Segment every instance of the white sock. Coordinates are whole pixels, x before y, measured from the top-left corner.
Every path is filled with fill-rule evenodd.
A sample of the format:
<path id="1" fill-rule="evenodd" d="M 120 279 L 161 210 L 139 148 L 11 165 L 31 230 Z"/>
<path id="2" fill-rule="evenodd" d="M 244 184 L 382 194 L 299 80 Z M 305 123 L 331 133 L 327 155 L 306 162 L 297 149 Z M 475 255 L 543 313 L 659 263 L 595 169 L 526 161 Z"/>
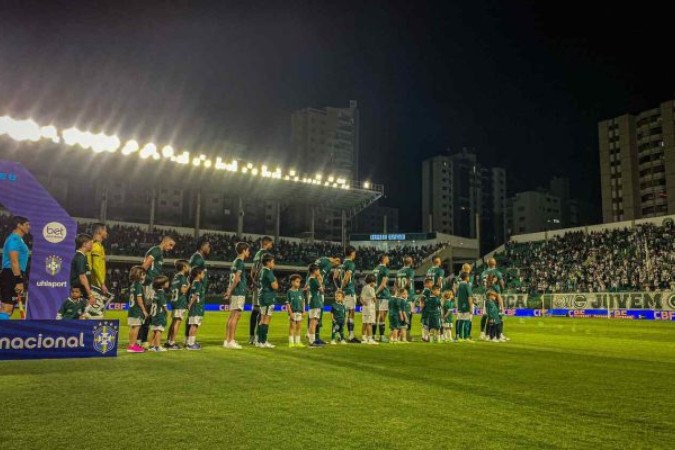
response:
<path id="1" fill-rule="evenodd" d="M 295 342 L 295 337 L 293 336 L 289 336 L 289 344 L 294 344 Z"/>
<path id="2" fill-rule="evenodd" d="M 350 340 L 354 338 L 354 333 L 355 332 L 351 331 L 349 333 L 349 338 Z"/>
<path id="3" fill-rule="evenodd" d="M 309 336 L 309 343 L 311 344 L 315 342 L 315 334 L 311 334 L 307 335 Z"/>
<path id="4" fill-rule="evenodd" d="M 189 336 L 188 339 L 188 345 L 194 345 L 195 341 L 195 336 Z"/>

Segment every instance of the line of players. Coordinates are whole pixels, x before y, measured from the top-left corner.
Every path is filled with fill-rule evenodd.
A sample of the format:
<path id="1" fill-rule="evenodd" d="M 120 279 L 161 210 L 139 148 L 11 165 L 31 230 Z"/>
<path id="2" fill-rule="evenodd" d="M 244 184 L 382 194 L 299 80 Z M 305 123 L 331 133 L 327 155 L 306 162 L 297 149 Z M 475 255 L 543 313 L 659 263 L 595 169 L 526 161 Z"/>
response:
<path id="1" fill-rule="evenodd" d="M 300 331 L 302 321 L 308 316 L 307 338 L 310 346 L 322 346 L 321 333 L 325 292 L 333 280 L 335 287 L 335 302 L 331 308 L 331 343 L 353 343 L 376 344 L 379 331 L 379 342 L 403 343 L 412 340 L 410 333 L 414 308 L 418 305 L 422 314 L 423 333 L 422 340 L 428 342 L 471 341 L 471 320 L 474 307 L 472 289 L 472 267 L 466 263 L 452 284 L 444 275 L 440 259 L 436 256 L 424 282 L 424 288 L 419 295 L 415 294 L 413 260 L 409 257 L 404 258 L 404 267 L 396 273 L 393 296 L 389 288 L 389 256 L 381 255 L 377 268 L 367 276 L 360 297 L 362 308 L 362 340 L 356 339 L 354 331 L 354 316 L 357 300 L 353 275 L 356 271 L 356 248 L 348 247 L 343 261 L 336 257 L 322 257 L 310 266 L 303 287 L 301 275 L 290 276 L 291 287 L 287 293 L 286 309 L 289 316 L 289 346 L 302 347 Z M 160 244 L 150 249 L 142 265 L 131 268 L 128 321 L 130 329 L 128 352 L 143 352 L 148 332 L 152 332 L 150 344 L 145 347 L 153 351 L 181 349 L 176 341 L 182 321 L 186 326 L 186 349 L 197 350 L 201 348 L 196 341 L 197 331 L 203 320 L 207 278 L 205 259 L 211 250 L 208 241 L 201 242 L 190 261 L 180 260 L 176 263 L 177 271 L 172 280 L 162 274 L 163 252 L 173 249 L 176 241 L 166 236 Z M 246 243 L 236 244 L 237 257 L 233 262 L 227 291 L 223 297 L 231 303 L 223 347 L 230 349 L 242 349 L 234 338 L 248 290 L 253 289 L 253 307 L 249 326 L 250 344 L 267 348 L 274 347 L 267 339 L 269 325 L 277 298 L 279 286 L 273 273 L 272 238 L 264 237 L 253 261 L 251 275 L 252 285 L 247 285 L 244 261 L 250 257 L 250 246 Z M 488 288 L 481 328 L 481 338 L 504 342 L 502 319 L 503 305 L 500 294 L 504 283 L 493 259 L 480 278 Z M 62 306 L 58 318 L 72 318 L 77 315 L 82 292 L 74 285 L 70 297 Z M 169 313 L 167 305 L 170 301 L 172 321 L 165 344 L 160 346 L 162 333 L 167 325 Z M 458 314 L 454 325 L 456 332 L 452 339 L 453 311 L 456 307 Z M 389 337 L 385 333 L 385 325 L 388 318 L 390 326 Z M 344 322 L 347 321 L 348 339 L 344 337 Z"/>

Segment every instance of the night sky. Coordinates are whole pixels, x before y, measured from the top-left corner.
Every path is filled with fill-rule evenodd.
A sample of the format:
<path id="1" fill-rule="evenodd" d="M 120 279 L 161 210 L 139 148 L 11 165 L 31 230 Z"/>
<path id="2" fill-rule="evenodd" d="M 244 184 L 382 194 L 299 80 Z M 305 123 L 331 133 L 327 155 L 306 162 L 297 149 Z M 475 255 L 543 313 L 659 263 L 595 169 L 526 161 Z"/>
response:
<path id="1" fill-rule="evenodd" d="M 357 2 L 184 2 L 0 1 L 0 114 L 33 118 L 39 122 L 98 130 L 212 154 L 240 151 L 245 159 L 283 162 L 290 145 L 290 113 L 306 106 L 347 106 L 350 99 L 357 99 L 361 110 L 362 178 L 385 184 L 387 195 L 382 204 L 400 207 L 402 231 L 420 230 L 421 161 L 427 157 L 466 146 L 477 149 L 482 164 L 507 167 L 510 194 L 546 184 L 554 174 L 572 179 L 572 194 L 600 206 L 597 121 L 653 107 L 675 96 L 673 65 L 673 7 L 647 1 L 620 6 L 616 1 L 589 11 L 593 3 L 547 2 Z"/>

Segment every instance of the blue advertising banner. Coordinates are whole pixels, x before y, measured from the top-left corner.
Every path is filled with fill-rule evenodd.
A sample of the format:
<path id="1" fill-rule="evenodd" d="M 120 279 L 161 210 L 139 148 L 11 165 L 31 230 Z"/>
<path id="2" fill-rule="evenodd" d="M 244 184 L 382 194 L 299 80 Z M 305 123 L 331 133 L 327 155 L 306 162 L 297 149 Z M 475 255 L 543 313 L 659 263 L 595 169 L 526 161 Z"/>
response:
<path id="1" fill-rule="evenodd" d="M 31 321 L 9 320 L 0 322 L 0 360 L 71 358 L 106 357 L 116 357 L 117 351 L 119 320 L 111 320 L 99 321 L 91 320 L 39 320 Z"/>
<path id="2" fill-rule="evenodd" d="M 30 223 L 33 240 L 30 262 L 30 278 L 28 287 L 26 308 L 28 319 L 53 319 L 62 303 L 68 296 L 68 285 L 71 260 L 75 253 L 74 242 L 77 230 L 76 223 L 57 202 L 29 172 L 26 168 L 16 162 L 0 160 L 0 203 L 14 215 L 27 217 Z"/>

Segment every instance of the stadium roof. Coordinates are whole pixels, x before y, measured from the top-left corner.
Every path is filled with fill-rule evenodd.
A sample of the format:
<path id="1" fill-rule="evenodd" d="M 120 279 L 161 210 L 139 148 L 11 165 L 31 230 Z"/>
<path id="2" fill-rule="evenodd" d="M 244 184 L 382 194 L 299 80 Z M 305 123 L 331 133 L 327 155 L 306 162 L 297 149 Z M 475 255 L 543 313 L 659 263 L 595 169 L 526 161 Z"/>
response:
<path id="1" fill-rule="evenodd" d="M 279 201 L 287 205 L 315 205 L 319 208 L 344 210 L 352 216 L 384 195 L 384 186 L 366 181 L 348 180 L 329 174 L 301 174 L 292 169 L 284 170 L 279 167 L 269 168 L 265 165 L 234 159 L 212 158 L 205 155 L 193 155 L 184 150 L 179 152 L 168 146 L 158 146 L 152 143 L 141 145 L 132 139 L 123 144 L 117 136 L 80 131 L 75 128 L 60 130 L 53 126 L 41 126 L 31 120 L 18 120 L 3 115 L 0 119 L 0 142 L 6 141 L 4 155 L 21 162 L 32 170 L 36 169 L 51 175 L 79 175 L 101 179 L 126 180 L 148 186 L 160 184 L 192 189 L 223 190 L 226 195 L 258 198 L 273 201 Z"/>

